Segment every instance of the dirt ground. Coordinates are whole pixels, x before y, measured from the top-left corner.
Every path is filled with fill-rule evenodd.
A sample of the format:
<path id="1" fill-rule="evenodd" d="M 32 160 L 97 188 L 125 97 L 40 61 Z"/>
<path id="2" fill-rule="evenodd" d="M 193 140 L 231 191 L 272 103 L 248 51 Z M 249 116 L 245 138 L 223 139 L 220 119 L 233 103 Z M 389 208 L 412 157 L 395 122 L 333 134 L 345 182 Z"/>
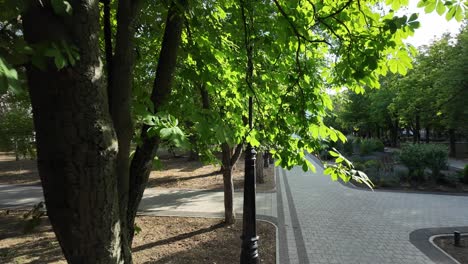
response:
<path id="1" fill-rule="evenodd" d="M 37 169 L 36 160 L 22 160 L 16 161 L 15 158 L 14 153 L 0 152 L 0 184 L 39 184 L 40 182 Z"/>
<path id="2" fill-rule="evenodd" d="M 143 230 L 135 236 L 133 248 L 134 263 L 139 264 L 147 263 L 174 264 L 182 263 L 203 264 L 233 264 L 239 262 L 240 250 L 241 221 L 231 227 L 226 227 L 222 224 L 220 219 L 192 218 L 164 217 L 138 216 L 136 223 Z M 10 212 L 7 216 L 5 211 L 0 211 L 0 263 L 31 263 L 36 264 L 49 263 L 62 264 L 66 263 L 46 217 L 33 233 L 23 234 L 23 227 L 22 212 Z M 260 238 L 259 243 L 261 264 L 274 264 L 276 252 L 276 230 L 274 226 L 268 223 L 259 221 L 257 229 Z"/>
<path id="3" fill-rule="evenodd" d="M 434 239 L 434 243 L 454 258 L 458 260 L 461 263 L 468 263 L 468 236 L 462 236 L 461 239 L 461 243 L 460 247 L 456 247 L 454 244 L 453 237 L 441 237 Z"/>
<path id="4" fill-rule="evenodd" d="M 185 157 L 165 157 L 160 160 L 163 166 L 162 170 L 155 170 L 151 172 L 147 187 L 177 188 L 180 189 L 198 189 L 219 190 L 223 190 L 223 180 L 222 173 L 220 170 L 220 166 L 209 165 L 205 165 L 198 161 L 190 161 Z M 271 191 L 275 189 L 275 183 L 273 165 L 268 168 L 264 168 L 265 182 L 261 184 L 257 184 L 257 192 Z M 244 169 L 244 161 L 242 156 L 237 163 L 233 171 L 233 179 L 235 191 L 243 189 Z"/>
<path id="5" fill-rule="evenodd" d="M 223 180 L 220 166 L 206 165 L 199 161 L 191 161 L 186 157 L 175 157 L 165 156 L 160 158 L 163 168 L 159 170 L 155 170 L 151 172 L 147 187 L 173 188 L 182 189 L 196 189 L 219 190 L 223 190 Z M 24 160 L 16 161 L 13 153 L 0 152 L 0 184 L 39 184 L 40 182 L 35 160 Z M 268 168 L 264 168 L 265 182 L 261 184 L 257 184 L 257 192 L 271 191 L 275 189 L 275 183 L 273 165 Z M 243 186 L 244 170 L 244 160 L 240 158 L 233 171 L 233 179 L 235 190 L 241 190 Z"/>

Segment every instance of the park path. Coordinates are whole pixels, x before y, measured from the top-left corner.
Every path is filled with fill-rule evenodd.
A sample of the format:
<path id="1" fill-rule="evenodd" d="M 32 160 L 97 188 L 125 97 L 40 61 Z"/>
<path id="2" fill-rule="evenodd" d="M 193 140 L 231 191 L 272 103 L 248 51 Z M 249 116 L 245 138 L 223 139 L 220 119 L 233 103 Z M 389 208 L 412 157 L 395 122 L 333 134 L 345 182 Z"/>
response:
<path id="1" fill-rule="evenodd" d="M 224 217 L 224 199 L 223 192 L 219 191 L 193 190 L 147 188 L 139 207 L 139 213 L 148 215 L 163 216 L 209 217 Z M 43 200 L 42 187 L 35 185 L 0 185 L 0 209 L 14 209 L 29 208 Z M 257 214 L 267 217 L 265 219 L 276 218 L 276 192 L 257 193 Z M 234 209 L 237 214 L 242 214 L 243 198 L 243 192 L 234 192 Z"/>
<path id="2" fill-rule="evenodd" d="M 368 191 L 350 188 L 339 183 L 330 181 L 329 176 L 324 176 L 321 167 L 316 160 L 309 157 L 316 166 L 317 172 L 303 172 L 298 166 L 289 171 L 277 168 L 278 175 L 277 188 L 282 194 L 278 202 L 278 220 L 280 232 L 280 264 L 298 263 L 302 264 L 315 263 L 347 263 L 352 264 L 357 263 L 382 264 L 389 263 L 427 264 L 433 262 L 409 241 L 409 234 L 416 229 L 437 227 L 468 226 L 468 197 L 444 195 L 394 192 Z"/>

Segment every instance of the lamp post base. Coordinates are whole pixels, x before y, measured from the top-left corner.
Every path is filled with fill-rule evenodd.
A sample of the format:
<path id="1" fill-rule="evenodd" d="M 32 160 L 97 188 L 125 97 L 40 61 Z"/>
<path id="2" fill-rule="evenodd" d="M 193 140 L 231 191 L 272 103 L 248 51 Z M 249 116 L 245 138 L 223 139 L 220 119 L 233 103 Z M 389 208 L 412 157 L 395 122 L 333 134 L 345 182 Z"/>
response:
<path id="1" fill-rule="evenodd" d="M 257 236 L 255 237 L 247 238 L 241 237 L 242 241 L 241 262 L 241 264 L 257 264 L 259 263 L 258 252 L 258 241 L 259 237 Z"/>

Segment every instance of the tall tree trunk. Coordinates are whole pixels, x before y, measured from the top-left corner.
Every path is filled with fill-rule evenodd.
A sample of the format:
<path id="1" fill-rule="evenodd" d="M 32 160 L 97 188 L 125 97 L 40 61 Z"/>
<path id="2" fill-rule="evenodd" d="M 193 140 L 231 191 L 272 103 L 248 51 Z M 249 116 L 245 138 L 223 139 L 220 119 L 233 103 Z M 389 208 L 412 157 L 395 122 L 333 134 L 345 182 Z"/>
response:
<path id="1" fill-rule="evenodd" d="M 426 126 L 425 130 L 426 134 L 425 138 L 425 142 L 428 143 L 430 142 L 430 130 L 429 126 Z"/>
<path id="2" fill-rule="evenodd" d="M 183 12 L 180 8 L 186 8 L 187 0 L 181 0 L 176 3 L 172 2 L 167 15 L 166 24 L 155 79 L 151 96 L 151 100 L 154 105 L 154 111 L 157 113 L 167 100 L 170 94 L 172 86 L 173 76 L 176 67 L 177 51 L 181 40 L 183 21 L 184 21 Z M 147 133 L 148 126 L 144 125 L 141 132 L 141 137 L 142 143 L 136 150 L 130 166 L 130 183 L 128 211 L 129 241 L 132 241 L 134 232 L 134 220 L 137 212 L 138 206 L 143 196 L 143 193 L 147 183 L 152 166 L 152 161 L 154 158 L 160 142 L 159 136 L 150 137 Z"/>
<path id="3" fill-rule="evenodd" d="M 128 227 L 128 216 L 129 194 L 130 187 L 129 183 L 130 151 L 131 140 L 133 136 L 133 127 L 131 113 L 132 88 L 134 61 L 134 37 L 135 33 L 134 22 L 138 9 L 139 0 L 119 0 L 117 12 L 117 19 L 118 21 L 115 42 L 115 55 L 112 54 L 112 50 L 110 21 L 110 14 L 105 15 L 104 28 L 106 57 L 109 83 L 108 87 L 109 109 L 116 133 L 118 141 L 118 146 L 119 150 L 117 158 L 116 169 L 117 185 L 119 193 L 119 202 L 120 222 L 126 232 L 122 233 L 121 240 L 131 246 L 131 237 L 129 233 L 133 231 L 133 222 L 131 222 L 131 228 Z M 122 249 L 127 262 L 131 260 L 131 247 Z M 104 0 L 104 11 L 109 8 L 110 0 Z"/>
<path id="4" fill-rule="evenodd" d="M 264 168 L 269 168 L 269 152 L 267 151 L 265 151 L 263 156 L 264 166 L 263 164 Z"/>
<path id="5" fill-rule="evenodd" d="M 449 129 L 449 142 L 450 156 L 452 157 L 456 157 L 456 145 L 455 130 L 453 129 Z"/>
<path id="6" fill-rule="evenodd" d="M 396 121 L 390 123 L 392 124 L 390 129 L 391 145 L 392 147 L 396 147 L 398 143 L 398 137 L 399 133 L 398 120 L 394 120 Z"/>
<path id="7" fill-rule="evenodd" d="M 263 156 L 264 158 L 263 152 L 259 151 L 258 151 L 256 155 L 256 183 L 264 183 L 264 169 L 263 171 L 264 166 L 261 165 L 264 163 Z"/>
<path id="8" fill-rule="evenodd" d="M 235 213 L 233 207 L 233 202 L 234 188 L 232 176 L 231 153 L 231 149 L 227 143 L 223 143 L 221 146 L 222 150 L 222 157 L 223 175 L 224 197 L 225 221 L 226 224 L 230 225 L 235 223 Z"/>
<path id="9" fill-rule="evenodd" d="M 102 73 L 103 64 L 100 59 L 98 38 L 99 32 L 99 10 L 98 1 L 76 1 L 70 1 L 73 8 L 73 15 L 57 16 L 48 2 L 33 2 L 23 17 L 24 36 L 28 44 L 59 42 L 64 41 L 70 45 L 75 45 L 81 52 L 80 60 L 73 66 L 69 65 L 61 70 L 57 70 L 52 60 L 47 61 L 47 68 L 43 71 L 31 65 L 27 65 L 27 76 L 36 133 L 38 167 L 49 218 L 65 257 L 69 263 L 125 263 L 122 248 L 129 248 L 121 238 L 121 234 L 126 231 L 119 218 L 117 179 L 115 173 L 118 148 L 117 139 L 109 112 L 106 83 Z"/>

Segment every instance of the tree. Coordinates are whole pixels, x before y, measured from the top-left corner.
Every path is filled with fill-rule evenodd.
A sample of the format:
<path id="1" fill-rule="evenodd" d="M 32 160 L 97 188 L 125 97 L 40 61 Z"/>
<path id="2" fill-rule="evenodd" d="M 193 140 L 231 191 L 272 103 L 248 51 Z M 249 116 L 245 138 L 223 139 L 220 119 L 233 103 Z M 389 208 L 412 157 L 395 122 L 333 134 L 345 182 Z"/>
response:
<path id="1" fill-rule="evenodd" d="M 22 157 L 34 157 L 34 133 L 32 115 L 27 96 L 24 94 L 15 95 L 11 93 L 8 93 L 0 97 L 0 105 L 2 110 L 0 112 L 0 149 L 7 151 L 13 150 L 15 152 L 16 160 L 18 160 Z"/>
<path id="2" fill-rule="evenodd" d="M 327 109 L 332 109 L 331 100 L 324 90 L 345 87 L 355 91 L 362 91 L 362 86 L 379 87 L 378 77 L 388 71 L 405 73 L 410 64 L 408 50 L 401 41 L 418 27 L 417 15 L 399 17 L 393 12 L 401 7 L 402 1 L 385 1 L 393 7 L 388 12 L 379 1 L 265 1 L 251 9 L 246 17 L 237 1 L 205 1 L 199 3 L 182 0 L 169 1 L 163 10 L 165 15 L 154 17 L 164 24 L 163 37 L 150 47 L 156 47 L 157 66 L 153 61 L 152 88 L 138 94 L 144 109 L 137 138 L 138 146 L 130 159 L 130 145 L 134 132 L 132 117 L 133 80 L 147 80 L 148 72 L 137 71 L 134 79 L 135 45 L 142 36 L 135 30 L 137 18 L 145 8 L 154 9 L 154 3 L 135 0 L 103 1 L 105 11 L 100 24 L 100 8 L 97 0 L 62 0 L 24 1 L 2 0 L 2 43 L 16 42 L 12 45 L 1 45 L 0 68 L 0 90 L 17 89 L 25 79 L 31 97 L 38 155 L 38 166 L 50 221 L 67 260 L 71 263 L 132 263 L 130 247 L 133 236 L 135 215 L 144 190 L 156 151 L 163 138 L 180 139 L 180 128 L 168 112 L 172 95 L 184 95 L 179 88 L 200 79 L 210 94 L 215 95 L 229 107 L 223 111 L 227 125 L 217 133 L 223 134 L 234 125 L 231 134 L 235 144 L 245 141 L 257 147 L 261 140 L 274 148 L 271 152 L 283 167 L 289 168 L 300 163 L 305 170 L 312 168 L 303 151 L 313 152 L 324 138 L 345 140 L 343 134 L 322 123 Z M 193 41 L 206 50 L 207 58 L 200 71 L 189 79 L 173 78 L 174 73 L 179 73 L 177 62 L 178 47 L 189 40 L 190 29 L 201 29 Z M 255 99 L 257 111 L 256 126 L 250 130 L 244 123 L 248 95 Z M 456 18 L 464 11 L 459 4 L 443 1 Z M 341 167 L 329 171 L 334 179 L 340 176 L 347 181 L 352 176 L 343 172 Z M 193 63 L 187 53 L 182 53 L 183 65 Z M 199 27 L 212 23 L 210 35 Z M 99 40 L 104 25 L 104 53 Z M 114 3 L 118 3 L 114 19 L 113 14 Z"/>

